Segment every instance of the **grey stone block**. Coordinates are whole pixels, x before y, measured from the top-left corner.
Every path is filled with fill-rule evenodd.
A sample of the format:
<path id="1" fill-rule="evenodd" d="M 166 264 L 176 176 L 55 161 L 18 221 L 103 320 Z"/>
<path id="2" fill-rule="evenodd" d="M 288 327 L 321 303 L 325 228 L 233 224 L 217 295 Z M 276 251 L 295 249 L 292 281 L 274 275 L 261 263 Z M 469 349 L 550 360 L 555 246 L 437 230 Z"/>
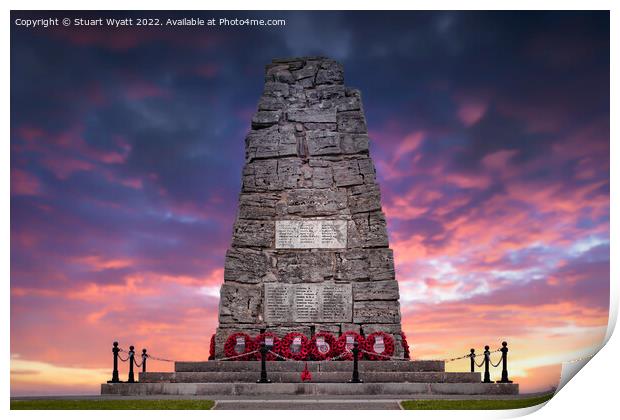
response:
<path id="1" fill-rule="evenodd" d="M 321 282 L 333 278 L 335 270 L 335 252 L 331 251 L 302 252 L 296 251 L 278 251 L 274 255 L 276 259 L 276 265 L 278 280 L 281 282 L 290 282 L 294 283 L 303 282 Z"/>
<path id="2" fill-rule="evenodd" d="M 349 223 L 348 234 L 348 244 L 353 247 L 375 248 L 388 246 L 388 238 L 385 218 L 382 212 L 373 212 L 371 213 L 360 213 L 352 216 L 353 222 Z"/>
<path id="3" fill-rule="evenodd" d="M 289 84 L 285 83 L 277 82 L 265 82 L 263 94 L 266 96 L 279 97 L 288 97 L 290 92 Z"/>
<path id="4" fill-rule="evenodd" d="M 373 183 L 374 184 L 366 184 L 354 186 L 348 190 L 349 194 L 348 203 L 352 213 L 360 213 L 381 210 L 381 197 L 378 185 Z"/>
<path id="5" fill-rule="evenodd" d="M 398 301 L 394 300 L 395 301 L 358 301 L 354 302 L 353 311 L 353 318 L 355 323 L 400 323 L 400 310 Z"/>
<path id="6" fill-rule="evenodd" d="M 262 289 L 260 286 L 229 282 L 225 282 L 222 286 L 220 292 L 220 301 L 219 320 L 220 324 L 233 323 L 256 323 L 260 322 L 259 317 L 262 300 Z M 244 327 L 243 331 L 247 331 Z"/>
<path id="7" fill-rule="evenodd" d="M 239 218 L 246 219 L 260 219 L 271 220 L 276 214 L 276 205 L 280 197 L 278 194 L 270 193 L 241 193 L 239 199 Z"/>
<path id="8" fill-rule="evenodd" d="M 259 102 L 258 107 L 259 111 L 276 111 L 281 110 L 287 106 L 287 103 L 284 97 L 262 96 Z"/>
<path id="9" fill-rule="evenodd" d="M 283 112 L 279 111 L 258 111 L 255 115 L 252 120 L 252 128 L 261 128 L 268 127 L 272 125 L 277 124 Z"/>
<path id="10" fill-rule="evenodd" d="M 379 248 L 377 249 L 372 249 L 368 251 L 369 255 L 369 276 L 371 280 L 386 280 L 395 279 L 395 275 L 393 253 L 391 249 L 387 248 L 383 249 Z"/>
<path id="11" fill-rule="evenodd" d="M 292 121 L 304 123 L 337 123 L 336 110 L 326 110 L 322 111 L 312 110 L 291 110 L 287 112 L 287 117 L 289 121 Z"/>
<path id="12" fill-rule="evenodd" d="M 321 62 L 321 65 L 316 76 L 316 85 L 327 84 L 342 84 L 344 80 L 343 73 L 343 68 L 341 64 L 335 61 L 331 60 L 325 60 Z"/>
<path id="13" fill-rule="evenodd" d="M 306 141 L 308 148 L 309 155 L 315 156 L 320 155 L 337 154 L 341 154 L 340 143 L 340 136 L 338 132 L 322 131 L 308 131 L 306 134 Z"/>
<path id="14" fill-rule="evenodd" d="M 263 247 L 268 248 L 273 246 L 275 234 L 275 222 L 273 221 L 262 220 L 258 221 L 242 219 L 237 219 L 234 226 L 232 243 L 233 247 Z"/>
<path id="15" fill-rule="evenodd" d="M 278 166 L 278 160 L 274 159 L 270 160 L 261 160 L 247 163 L 244 168 L 243 173 L 243 192 L 256 192 L 278 190 L 282 189 L 282 186 L 277 174 Z"/>
<path id="16" fill-rule="evenodd" d="M 265 252 L 246 248 L 232 248 L 227 251 L 226 255 L 224 271 L 224 280 L 245 283 L 258 283 L 266 276 L 270 268 L 270 261 Z"/>
<path id="17" fill-rule="evenodd" d="M 271 126 L 271 127 L 259 130 L 254 130 L 250 132 L 246 138 L 246 159 L 249 161 L 256 158 L 273 158 L 281 156 L 295 156 L 297 153 L 298 142 L 293 131 L 281 131 L 278 126 Z"/>
<path id="18" fill-rule="evenodd" d="M 358 185 L 363 184 L 364 182 L 363 176 L 360 174 L 359 167 L 357 160 L 342 160 L 344 161 L 334 162 L 333 167 L 334 178 L 336 185 L 340 187 Z"/>
<path id="19" fill-rule="evenodd" d="M 363 134 L 367 133 L 366 121 L 364 116 L 361 111 L 344 111 L 338 113 L 337 117 L 338 131 L 345 133 L 359 133 Z"/>
<path id="20" fill-rule="evenodd" d="M 288 213 L 306 217 L 336 215 L 342 213 L 346 208 L 346 192 L 342 190 L 330 189 L 296 189 L 289 192 L 286 198 L 285 208 Z"/>
<path id="21" fill-rule="evenodd" d="M 368 135 L 364 134 L 348 134 L 340 134 L 340 146 L 342 153 L 346 154 L 350 154 L 367 153 L 369 148 L 369 142 Z"/>
<path id="22" fill-rule="evenodd" d="M 283 158 L 278 161 L 277 175 L 280 183 L 284 188 L 294 188 L 298 187 L 300 182 L 303 178 L 302 170 L 303 162 L 300 158 Z"/>
<path id="23" fill-rule="evenodd" d="M 379 281 L 357 282 L 353 284 L 354 301 L 381 300 L 395 300 L 399 299 L 399 292 L 397 280 L 387 280 L 385 281 Z"/>

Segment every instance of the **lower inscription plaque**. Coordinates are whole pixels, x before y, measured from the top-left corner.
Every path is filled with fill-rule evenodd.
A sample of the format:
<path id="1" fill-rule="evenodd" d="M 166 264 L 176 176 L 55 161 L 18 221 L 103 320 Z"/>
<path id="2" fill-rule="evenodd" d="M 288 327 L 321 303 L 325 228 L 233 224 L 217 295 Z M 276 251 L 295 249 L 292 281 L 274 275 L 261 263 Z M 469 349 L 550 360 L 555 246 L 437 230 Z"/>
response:
<path id="1" fill-rule="evenodd" d="M 346 284 L 322 283 L 324 284 L 306 283 L 289 284 L 285 283 L 265 283 L 264 319 L 267 324 L 278 324 L 288 322 L 352 322 L 352 284 Z"/>

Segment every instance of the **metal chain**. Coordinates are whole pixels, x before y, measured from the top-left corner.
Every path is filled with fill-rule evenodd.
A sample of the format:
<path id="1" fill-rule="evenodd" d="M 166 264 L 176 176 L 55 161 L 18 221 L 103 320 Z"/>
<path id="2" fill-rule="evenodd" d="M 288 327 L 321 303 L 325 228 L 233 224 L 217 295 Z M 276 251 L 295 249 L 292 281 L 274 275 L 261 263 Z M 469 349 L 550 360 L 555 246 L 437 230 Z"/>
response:
<path id="1" fill-rule="evenodd" d="M 123 359 L 123 358 L 120 354 L 120 352 L 124 352 L 126 353 L 125 351 L 121 349 L 121 350 L 118 355 L 118 358 L 123 362 L 127 362 L 129 359 L 129 355 L 127 358 Z"/>
<path id="2" fill-rule="evenodd" d="M 269 354 L 270 353 L 285 360 L 286 361 L 301 361 L 292 358 L 288 358 L 275 352 L 271 350 L 269 350 Z"/>
<path id="3" fill-rule="evenodd" d="M 288 358 L 275 352 L 271 350 L 269 350 L 269 354 L 270 353 L 285 360 L 286 361 L 299 361 L 301 360 L 291 359 L 293 358 Z M 349 353 L 345 352 L 331 358 L 326 359 L 323 361 L 333 361 L 338 360 L 347 355 Z"/>
<path id="4" fill-rule="evenodd" d="M 382 354 L 372 352 L 361 349 L 360 351 L 367 354 L 378 356 L 386 358 L 390 360 L 410 360 L 410 359 L 393 356 L 390 356 Z"/>
<path id="5" fill-rule="evenodd" d="M 494 367 L 498 367 L 500 363 L 501 363 L 503 359 L 503 355 L 502 355 L 497 363 L 498 364 L 494 364 L 489 357 L 490 364 Z"/>
<path id="6" fill-rule="evenodd" d="M 459 357 L 457 357 L 449 359 L 442 359 L 440 360 L 446 362 L 444 363 L 449 363 L 457 360 L 461 360 L 466 358 L 470 358 L 471 356 L 472 355 L 468 354 L 467 355 Z"/>
<path id="7" fill-rule="evenodd" d="M 249 352 L 238 355 L 225 358 L 217 359 L 221 361 L 231 360 L 246 356 L 260 352 L 258 351 L 260 350 L 256 350 Z"/>
<path id="8" fill-rule="evenodd" d="M 147 358 L 149 358 L 155 360 L 166 362 L 176 362 L 173 360 L 163 358 L 159 358 L 154 356 L 152 356 L 149 354 L 147 354 Z"/>

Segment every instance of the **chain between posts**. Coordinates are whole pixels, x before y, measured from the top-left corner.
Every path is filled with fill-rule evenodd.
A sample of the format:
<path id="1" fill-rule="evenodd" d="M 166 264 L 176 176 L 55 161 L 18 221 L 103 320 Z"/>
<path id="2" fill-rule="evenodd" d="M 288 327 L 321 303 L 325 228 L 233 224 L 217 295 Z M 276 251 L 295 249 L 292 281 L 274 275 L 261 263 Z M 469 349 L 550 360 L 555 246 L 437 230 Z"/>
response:
<path id="1" fill-rule="evenodd" d="M 507 355 L 508 351 L 507 344 L 504 340 L 501 348 L 493 351 L 489 351 L 489 346 L 485 346 L 485 351 L 481 354 L 475 354 L 474 349 L 471 349 L 470 354 L 452 358 L 438 360 L 448 363 L 469 358 L 471 361 L 471 372 L 474 372 L 474 365 L 480 367 L 485 366 L 484 378 L 483 382 L 487 383 L 491 382 L 490 378 L 489 365 L 497 368 L 503 361 L 501 380 L 497 383 L 513 383 L 508 379 L 507 364 Z M 130 350 L 127 351 L 118 346 L 118 342 L 114 342 L 112 351 L 114 356 L 113 360 L 114 364 L 112 378 L 113 379 L 107 382 L 114 383 L 120 382 L 118 372 L 118 362 L 119 358 L 123 362 L 130 361 L 128 380 L 130 383 L 134 382 L 134 377 L 133 366 L 142 367 L 142 372 L 146 372 L 146 361 L 149 359 L 166 362 L 175 362 L 174 360 L 153 356 L 147 353 L 146 349 L 143 349 L 141 356 L 142 360 L 140 363 L 135 360 L 134 346 L 130 346 Z M 281 359 L 288 361 L 297 361 L 296 359 L 288 358 L 269 349 L 265 349 L 266 351 L 255 350 L 234 356 L 223 358 L 218 360 L 222 361 L 233 360 L 252 355 L 261 352 L 261 362 L 267 352 Z M 397 360 L 402 361 L 411 359 L 394 356 L 390 356 L 362 349 L 355 346 L 353 351 L 354 355 L 354 365 L 359 360 L 359 353 L 377 356 L 389 360 Z M 352 352 L 346 351 L 338 355 L 324 360 L 326 361 L 337 361 Z M 490 355 L 499 352 L 503 353 L 497 363 L 491 361 Z M 359 375 L 354 367 L 354 383 L 356 378 L 359 380 Z M 481 356 L 485 357 L 480 364 L 474 360 Z M 126 358 L 121 357 L 121 353 L 127 354 Z"/>

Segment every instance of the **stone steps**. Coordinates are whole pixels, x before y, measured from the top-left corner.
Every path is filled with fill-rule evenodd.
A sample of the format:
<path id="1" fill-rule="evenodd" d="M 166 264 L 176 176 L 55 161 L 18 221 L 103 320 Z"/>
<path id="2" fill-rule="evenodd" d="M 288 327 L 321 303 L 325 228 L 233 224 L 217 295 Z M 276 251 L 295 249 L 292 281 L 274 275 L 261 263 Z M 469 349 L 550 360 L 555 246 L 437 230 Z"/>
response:
<path id="1" fill-rule="evenodd" d="M 466 372 L 376 372 L 368 371 L 360 373 L 361 380 L 368 383 L 395 383 L 399 382 L 420 383 L 481 383 L 481 376 L 479 372 L 474 373 Z M 154 372 L 140 373 L 139 381 L 151 383 L 165 382 L 182 383 L 229 383 L 240 382 L 247 383 L 256 382 L 260 377 L 260 371 L 228 372 Z M 320 371 L 312 373 L 312 383 L 345 383 L 349 381 L 352 375 L 351 371 L 346 372 L 340 371 L 331 372 Z M 294 372 L 277 372 L 268 372 L 268 377 L 272 382 L 285 383 L 302 383 L 300 371 Z"/>
<path id="2" fill-rule="evenodd" d="M 359 372 L 445 372 L 445 362 L 436 360 L 416 360 L 414 361 L 359 361 Z M 260 372 L 260 361 L 215 361 L 189 362 L 177 361 L 175 365 L 175 372 Z M 347 361 L 268 361 L 267 366 L 267 372 L 301 372 L 307 363 L 308 370 L 312 372 L 353 372 L 353 361 Z"/>
<path id="3" fill-rule="evenodd" d="M 339 383 L 275 383 L 267 384 L 245 383 L 130 383 L 101 384 L 101 395 L 194 395 L 227 396 L 314 395 L 428 395 L 517 395 L 519 388 L 518 384 L 478 383 L 366 383 L 361 384 Z"/>

